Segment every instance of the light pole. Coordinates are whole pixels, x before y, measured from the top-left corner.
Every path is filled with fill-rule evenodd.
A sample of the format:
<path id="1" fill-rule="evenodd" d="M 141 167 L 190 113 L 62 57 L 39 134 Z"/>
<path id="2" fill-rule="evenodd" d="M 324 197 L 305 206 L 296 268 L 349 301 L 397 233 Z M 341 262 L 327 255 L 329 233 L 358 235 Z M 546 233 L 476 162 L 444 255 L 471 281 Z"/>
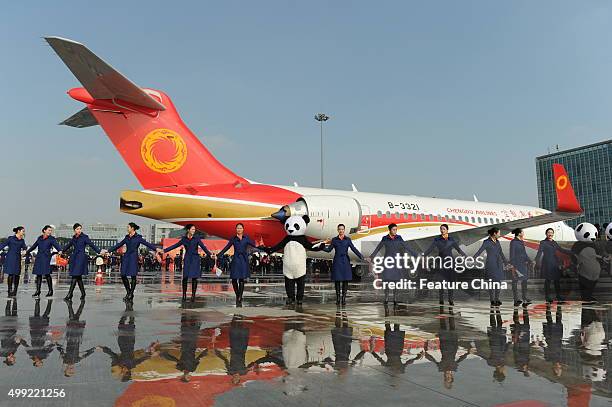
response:
<path id="1" fill-rule="evenodd" d="M 330 117 L 323 113 L 319 113 L 314 116 L 315 120 L 319 122 L 320 124 L 320 155 L 321 175 L 320 173 L 321 179 L 321 188 L 324 188 L 324 177 L 323 172 L 324 174 L 323 165 L 323 122 L 327 121 Z"/>

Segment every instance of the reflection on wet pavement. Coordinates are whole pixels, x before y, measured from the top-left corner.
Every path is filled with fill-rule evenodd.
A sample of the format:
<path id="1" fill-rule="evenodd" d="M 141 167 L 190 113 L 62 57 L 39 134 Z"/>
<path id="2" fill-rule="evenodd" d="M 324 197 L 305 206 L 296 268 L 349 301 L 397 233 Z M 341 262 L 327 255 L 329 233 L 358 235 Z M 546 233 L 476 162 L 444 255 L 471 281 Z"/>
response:
<path id="1" fill-rule="evenodd" d="M 510 306 L 492 310 L 486 301 L 466 301 L 454 307 L 442 307 L 430 301 L 386 307 L 378 303 L 366 302 L 357 294 L 344 309 L 326 303 L 326 290 L 320 290 L 299 309 L 283 307 L 281 287 L 272 285 L 250 286 L 242 309 L 232 306 L 232 288 L 222 284 L 203 285 L 198 302 L 180 305 L 179 290 L 169 285 L 152 284 L 140 286 L 133 305 L 122 301 L 122 287 L 113 285 L 91 287 L 86 302 L 67 303 L 57 299 L 33 301 L 28 290 L 21 291 L 17 301 L 4 301 L 4 313 L 0 315 L 0 405 L 149 406 L 349 405 L 516 406 L 602 406 L 611 404 L 612 379 L 607 373 L 611 363 L 610 344 L 612 313 L 609 306 L 584 306 L 572 302 L 561 305 L 534 304 L 527 310 Z M 64 397 L 21 397 L 9 396 L 10 389 L 64 389 Z"/>

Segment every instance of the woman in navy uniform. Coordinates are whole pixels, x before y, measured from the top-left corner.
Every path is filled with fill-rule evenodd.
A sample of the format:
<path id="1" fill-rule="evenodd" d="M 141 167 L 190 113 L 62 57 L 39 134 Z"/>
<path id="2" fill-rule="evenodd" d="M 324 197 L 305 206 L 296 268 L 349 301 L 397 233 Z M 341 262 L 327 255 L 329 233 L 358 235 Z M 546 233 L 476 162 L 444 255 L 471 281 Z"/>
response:
<path id="1" fill-rule="evenodd" d="M 78 284 L 81 294 L 81 300 L 86 296 L 82 277 L 88 273 L 88 257 L 85 250 L 88 245 L 91 248 L 98 254 L 102 251 L 94 244 L 86 234 L 82 232 L 82 225 L 78 223 L 74 223 L 73 228 L 75 233 L 69 243 L 63 247 L 62 252 L 66 252 L 69 248 L 73 248 L 73 251 L 69 259 L 69 273 L 71 277 L 71 282 L 68 294 L 64 299 L 68 301 L 72 300 L 74 288 Z"/>
<path id="2" fill-rule="evenodd" d="M 430 246 L 422 255 L 424 257 L 431 253 L 435 249 L 438 251 L 438 256 L 441 260 L 441 268 L 439 271 L 439 275 L 440 281 L 446 281 L 453 282 L 457 280 L 457 274 L 454 267 L 454 261 L 453 250 L 456 250 L 460 255 L 465 257 L 466 255 L 463 250 L 459 247 L 458 243 L 452 237 L 448 235 L 449 228 L 447 224 L 442 224 L 440 227 L 440 235 L 434 239 Z M 447 291 L 449 305 L 454 305 L 453 294 L 453 290 L 448 289 Z M 439 302 L 442 306 L 444 303 L 444 289 L 439 289 Z M 450 258 L 450 261 L 446 260 Z"/>
<path id="3" fill-rule="evenodd" d="M 373 252 L 370 257 L 374 258 L 379 251 L 383 248 L 385 249 L 384 258 L 390 257 L 394 258 L 401 253 L 407 253 L 416 258 L 418 254 L 412 250 L 397 232 L 397 226 L 394 222 L 388 225 L 389 234 L 384 236 L 383 237 Z M 402 268 L 398 267 L 400 265 L 395 265 L 390 267 L 385 267 L 382 273 L 382 278 L 383 282 L 397 282 L 401 280 L 403 276 Z M 388 304 L 389 294 L 389 288 L 385 286 L 384 295 L 385 293 L 384 304 Z M 397 289 L 394 289 L 393 296 L 394 305 L 397 305 Z"/>
<path id="4" fill-rule="evenodd" d="M 248 258 L 248 247 L 251 246 L 252 248 L 259 249 L 255 243 L 246 235 L 244 235 L 244 227 L 242 223 L 238 223 L 236 226 L 236 235 L 231 238 L 226 245 L 216 256 L 221 258 L 228 249 L 233 246 L 234 252 L 230 267 L 230 276 L 233 288 L 236 295 L 236 306 L 241 307 L 242 303 L 244 289 L 245 279 L 249 278 L 250 274 Z"/>
<path id="5" fill-rule="evenodd" d="M 532 263 L 527 254 L 524 241 L 524 233 L 522 229 L 518 228 L 511 232 L 516 236 L 510 243 L 510 262 L 514 269 L 512 275 L 512 286 L 514 301 L 514 307 L 518 306 L 522 303 L 525 308 L 532 302 L 527 297 L 527 284 L 529 276 L 529 270 Z M 521 280 L 522 302 L 518 296 L 518 281 Z"/>
<path id="6" fill-rule="evenodd" d="M 489 237 L 483 241 L 482 245 L 478 251 L 474 254 L 474 258 L 476 258 L 485 251 L 487 254 L 485 266 L 487 277 L 494 282 L 500 282 L 504 280 L 504 265 L 509 264 L 505 257 L 499 241 L 500 231 L 498 228 L 494 227 L 488 230 Z M 491 288 L 489 291 L 491 305 L 498 306 L 502 304 L 499 299 L 500 289 L 498 288 Z"/>
<path id="7" fill-rule="evenodd" d="M 133 222 L 130 222 L 127 227 L 128 234 L 118 243 L 109 249 L 108 252 L 111 253 L 115 251 L 124 245 L 126 246 L 126 250 L 122 257 L 120 272 L 122 281 L 126 290 L 126 295 L 123 300 L 133 300 L 136 284 L 136 279 L 139 269 L 138 258 L 140 245 L 144 245 L 151 250 L 160 253 L 161 249 L 157 248 L 152 244 L 146 241 L 137 231 L 140 227 Z M 131 282 L 127 280 L 129 276 L 131 278 Z"/>
<path id="8" fill-rule="evenodd" d="M 181 246 L 183 246 L 185 250 L 185 259 L 183 267 L 182 290 L 182 301 L 186 302 L 186 296 L 188 281 L 190 278 L 192 281 L 192 292 L 191 301 L 194 302 L 196 295 L 198 279 L 201 275 L 200 258 L 198 248 L 202 248 L 206 255 L 214 258 L 214 256 L 202 242 L 200 237 L 196 235 L 196 227 L 192 224 L 187 224 L 185 227 L 186 234 L 175 244 L 164 249 L 163 252 L 166 253 L 171 251 Z M 175 257 L 175 266 L 177 260 Z"/>
<path id="9" fill-rule="evenodd" d="M 335 282 L 336 301 L 336 305 L 340 304 L 345 305 L 348 288 L 348 282 L 352 280 L 352 272 L 350 260 L 348 253 L 349 248 L 362 260 L 364 259 L 362 255 L 353 244 L 351 238 L 345 235 L 345 225 L 340 223 L 337 227 L 338 235 L 330 240 L 325 240 L 325 245 L 322 250 L 329 253 L 334 249 L 334 256 L 332 266 L 331 279 Z M 342 295 L 339 293 L 342 287 Z"/>
<path id="10" fill-rule="evenodd" d="M 4 273 L 8 275 L 7 281 L 8 287 L 8 297 L 15 297 L 17 294 L 21 269 L 21 252 L 27 248 L 24 238 L 25 234 L 25 228 L 22 226 L 18 226 L 13 229 L 14 235 L 9 237 L 2 243 L 0 243 L 0 252 L 6 247 L 8 247 L 8 252 L 5 259 L 4 266 Z"/>
<path id="11" fill-rule="evenodd" d="M 42 235 L 38 237 L 36 241 L 26 252 L 26 254 L 30 254 L 34 249 L 38 248 L 38 250 L 33 270 L 33 274 L 36 275 L 36 291 L 31 297 L 39 297 L 41 292 L 42 279 L 45 278 L 48 286 L 48 290 L 47 297 L 53 297 L 53 289 L 51 275 L 51 268 L 50 264 L 52 255 L 51 250 L 53 247 L 59 252 L 61 252 L 62 248 L 52 234 L 53 228 L 49 225 L 45 225 L 42 230 Z"/>
<path id="12" fill-rule="evenodd" d="M 535 260 L 536 266 L 541 270 L 542 276 L 545 280 L 544 286 L 546 301 L 550 303 L 552 302 L 552 298 L 550 296 L 550 285 L 551 281 L 554 282 L 556 296 L 556 300 L 560 302 L 564 301 L 560 294 L 561 264 L 559 259 L 555 253 L 560 252 L 568 255 L 572 255 L 571 250 L 562 248 L 554 239 L 554 231 L 551 227 L 546 230 L 546 239 L 540 241 L 540 245 Z"/>

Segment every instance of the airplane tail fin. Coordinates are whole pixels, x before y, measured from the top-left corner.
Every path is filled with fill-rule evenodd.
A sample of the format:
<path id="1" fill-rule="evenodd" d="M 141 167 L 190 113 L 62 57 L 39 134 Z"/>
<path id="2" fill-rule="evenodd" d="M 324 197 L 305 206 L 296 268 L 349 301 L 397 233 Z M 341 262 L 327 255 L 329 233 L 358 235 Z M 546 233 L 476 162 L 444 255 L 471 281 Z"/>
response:
<path id="1" fill-rule="evenodd" d="M 583 211 L 579 203 L 572 186 L 565 168 L 562 164 L 553 163 L 553 175 L 555 184 L 555 188 L 557 200 L 557 207 L 556 211 L 560 212 L 577 213 L 582 213 Z"/>
<path id="2" fill-rule="evenodd" d="M 87 107 L 59 124 L 75 127 L 86 127 L 98 124 L 101 126 L 143 187 L 147 189 L 176 185 L 248 182 L 221 164 L 189 129 L 183 122 L 170 98 L 159 90 L 140 88 L 80 43 L 57 37 L 45 37 L 46 40 L 84 87 L 71 89 L 68 94 L 73 98 L 84 103 Z"/>

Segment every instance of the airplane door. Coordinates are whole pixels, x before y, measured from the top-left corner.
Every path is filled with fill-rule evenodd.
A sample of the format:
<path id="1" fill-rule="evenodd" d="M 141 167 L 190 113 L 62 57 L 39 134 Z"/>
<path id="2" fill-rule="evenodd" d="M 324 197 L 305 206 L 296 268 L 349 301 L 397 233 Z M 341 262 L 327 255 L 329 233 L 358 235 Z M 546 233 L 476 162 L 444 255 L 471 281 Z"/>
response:
<path id="1" fill-rule="evenodd" d="M 360 224 L 359 228 L 358 233 L 365 234 L 369 233 L 369 231 L 371 227 L 371 219 L 372 217 L 370 209 L 367 205 L 360 205 L 361 207 L 361 215 Z"/>

